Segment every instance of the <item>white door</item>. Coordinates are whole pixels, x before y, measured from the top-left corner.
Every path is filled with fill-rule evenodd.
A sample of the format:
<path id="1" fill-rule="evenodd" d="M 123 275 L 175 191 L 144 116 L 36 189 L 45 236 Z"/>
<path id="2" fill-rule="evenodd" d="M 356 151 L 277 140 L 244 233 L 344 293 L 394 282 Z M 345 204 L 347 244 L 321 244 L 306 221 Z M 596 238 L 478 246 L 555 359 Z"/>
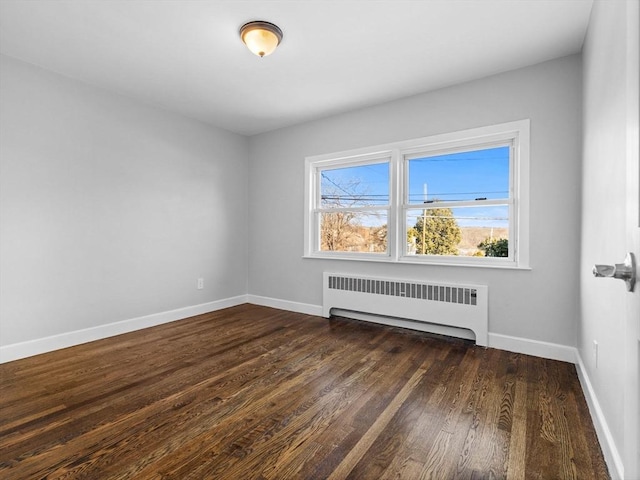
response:
<path id="1" fill-rule="evenodd" d="M 640 81 L 639 71 L 640 55 L 639 18 L 640 14 L 639 1 L 627 2 L 627 98 L 627 196 L 627 241 L 628 251 L 635 254 L 636 264 L 640 263 L 640 155 L 639 151 L 640 105 L 639 97 Z M 640 479 L 640 281 L 636 281 L 635 291 L 626 295 L 626 371 L 625 394 L 625 446 L 624 451 L 625 479 Z"/>
<path id="2" fill-rule="evenodd" d="M 640 279 L 636 271 L 635 291 L 629 293 L 621 280 L 590 278 L 585 268 L 593 263 L 620 264 L 628 252 L 635 254 L 637 266 L 640 262 L 640 243 L 639 100 L 639 0 L 594 2 L 583 54 L 583 172 L 581 264 L 584 269 L 581 275 L 581 316 L 578 334 L 582 363 L 592 382 L 594 401 L 603 410 L 597 423 L 601 443 L 613 477 L 623 476 L 625 480 L 640 480 L 640 314 Z"/>

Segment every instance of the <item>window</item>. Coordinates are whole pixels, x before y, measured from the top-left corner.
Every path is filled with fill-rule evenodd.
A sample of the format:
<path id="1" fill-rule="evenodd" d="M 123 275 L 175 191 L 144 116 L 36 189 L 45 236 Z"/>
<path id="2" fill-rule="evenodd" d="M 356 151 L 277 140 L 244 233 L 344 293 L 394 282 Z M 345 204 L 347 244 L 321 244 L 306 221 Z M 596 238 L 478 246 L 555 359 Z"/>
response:
<path id="1" fill-rule="evenodd" d="M 389 212 L 389 167 L 390 163 L 388 159 L 371 159 L 366 164 L 337 167 L 318 167 L 315 177 L 319 183 L 316 214 L 319 227 L 318 251 L 325 252 L 388 253 L 387 236 L 386 232 Z"/>
<path id="2" fill-rule="evenodd" d="M 427 263 L 528 268 L 528 170 L 529 121 L 525 120 L 352 151 L 340 154 L 311 157 L 306 159 L 305 256 L 312 257 L 414 263 Z"/>

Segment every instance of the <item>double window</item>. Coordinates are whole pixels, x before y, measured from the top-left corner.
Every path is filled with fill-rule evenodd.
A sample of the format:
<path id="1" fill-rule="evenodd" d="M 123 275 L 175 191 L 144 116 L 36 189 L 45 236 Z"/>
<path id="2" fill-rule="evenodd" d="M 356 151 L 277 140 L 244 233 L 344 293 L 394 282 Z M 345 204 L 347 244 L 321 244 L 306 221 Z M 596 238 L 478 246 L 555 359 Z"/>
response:
<path id="1" fill-rule="evenodd" d="M 335 154 L 311 157 L 306 160 L 305 219 L 305 257 L 311 257 L 400 262 L 515 267 L 528 268 L 528 219 L 529 121 L 525 120 Z"/>

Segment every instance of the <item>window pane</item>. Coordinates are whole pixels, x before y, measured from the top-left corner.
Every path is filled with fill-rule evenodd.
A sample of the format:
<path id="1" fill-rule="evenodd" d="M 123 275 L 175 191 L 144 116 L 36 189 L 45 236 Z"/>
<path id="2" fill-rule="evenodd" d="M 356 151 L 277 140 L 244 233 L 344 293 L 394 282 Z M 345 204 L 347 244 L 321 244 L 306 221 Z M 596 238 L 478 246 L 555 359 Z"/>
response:
<path id="1" fill-rule="evenodd" d="M 320 170 L 321 177 L 320 190 L 320 204 L 321 208 L 342 207 L 357 207 L 383 205 L 389 205 L 389 163 L 385 162 L 341 168 Z"/>
<path id="2" fill-rule="evenodd" d="M 408 161 L 408 203 L 413 204 L 434 203 L 440 201 L 450 202 L 480 199 L 502 199 L 509 198 L 509 163 L 510 147 L 506 146 L 493 148 L 417 158 Z"/>
<path id="3" fill-rule="evenodd" d="M 320 213 L 320 251 L 355 252 L 362 252 L 385 253 L 387 249 L 387 211 L 373 212 L 341 212 L 325 213 Z"/>
<path id="4" fill-rule="evenodd" d="M 407 239 L 407 255 L 441 255 L 491 257 L 507 257 L 509 252 L 509 205 L 499 205 L 497 206 L 487 206 L 452 208 L 438 208 L 416 209 L 408 211 L 406 217 Z"/>

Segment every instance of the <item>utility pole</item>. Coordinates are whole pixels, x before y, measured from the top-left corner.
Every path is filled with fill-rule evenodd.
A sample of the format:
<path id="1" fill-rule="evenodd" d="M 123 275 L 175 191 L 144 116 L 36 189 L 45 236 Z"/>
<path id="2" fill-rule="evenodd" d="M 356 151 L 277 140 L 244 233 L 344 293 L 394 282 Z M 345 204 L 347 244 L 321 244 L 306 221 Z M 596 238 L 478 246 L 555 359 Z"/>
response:
<path id="1" fill-rule="evenodd" d="M 426 226 L 427 210 L 425 207 L 423 210 L 423 215 L 422 238 L 422 255 L 424 255 L 426 250 Z M 423 183 L 423 191 L 424 199 L 423 201 L 426 206 L 427 202 L 427 183 Z"/>

